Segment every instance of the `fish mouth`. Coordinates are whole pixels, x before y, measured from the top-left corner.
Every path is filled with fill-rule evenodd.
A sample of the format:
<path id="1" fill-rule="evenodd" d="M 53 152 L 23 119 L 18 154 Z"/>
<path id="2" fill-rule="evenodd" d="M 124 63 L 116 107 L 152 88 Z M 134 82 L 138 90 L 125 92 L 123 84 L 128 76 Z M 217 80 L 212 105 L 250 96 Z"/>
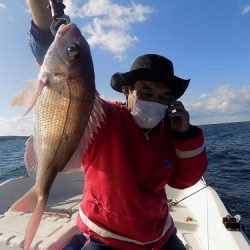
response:
<path id="1" fill-rule="evenodd" d="M 62 36 L 68 31 L 72 29 L 77 28 L 77 26 L 75 24 L 71 23 L 67 24 L 66 25 L 64 24 L 61 25 L 58 30 L 57 35 Z"/>

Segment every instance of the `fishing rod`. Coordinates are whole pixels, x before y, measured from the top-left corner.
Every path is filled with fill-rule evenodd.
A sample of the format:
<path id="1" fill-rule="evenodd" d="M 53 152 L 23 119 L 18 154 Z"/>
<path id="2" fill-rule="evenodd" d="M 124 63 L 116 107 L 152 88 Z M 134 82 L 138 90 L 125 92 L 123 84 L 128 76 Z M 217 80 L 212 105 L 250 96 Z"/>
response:
<path id="1" fill-rule="evenodd" d="M 241 221 L 241 217 L 240 215 L 230 216 L 232 215 L 228 215 L 224 217 L 223 216 L 222 221 L 226 229 L 230 231 L 241 231 L 245 232 L 245 227 L 243 223 Z M 203 187 L 187 196 L 177 201 L 173 202 L 171 201 L 169 204 L 169 208 L 176 205 L 182 201 L 190 197 L 211 185 L 216 182 L 227 176 L 231 174 L 228 172 L 222 177 L 220 177 L 214 180 L 207 184 Z"/>
<path id="2" fill-rule="evenodd" d="M 57 31 L 62 24 L 66 24 L 70 23 L 70 17 L 64 14 L 64 9 L 67 7 L 63 4 L 63 0 L 49 0 L 49 5 L 48 7 L 50 8 L 52 16 L 52 23 L 50 27 L 51 31 L 55 37 Z"/>
<path id="3" fill-rule="evenodd" d="M 169 207 L 169 208 L 176 205 L 182 201 L 185 200 L 190 197 L 204 189 L 216 182 L 222 179 L 226 176 L 230 174 L 228 171 L 223 177 L 220 177 L 214 180 L 207 184 L 205 184 L 205 186 L 194 192 L 187 196 L 186 196 L 179 200 L 178 201 L 170 202 Z"/>

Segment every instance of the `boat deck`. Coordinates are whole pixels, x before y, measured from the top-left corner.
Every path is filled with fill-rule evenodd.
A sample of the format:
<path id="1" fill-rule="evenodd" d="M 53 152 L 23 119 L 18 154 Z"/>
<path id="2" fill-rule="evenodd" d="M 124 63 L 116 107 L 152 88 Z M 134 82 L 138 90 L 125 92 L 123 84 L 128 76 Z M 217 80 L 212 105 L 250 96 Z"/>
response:
<path id="1" fill-rule="evenodd" d="M 62 246 L 65 246 L 75 234 L 79 233 L 76 227 L 75 222 L 76 217 L 81 199 L 81 195 L 77 195 L 58 203 L 56 202 L 63 197 L 60 195 L 53 200 L 50 200 L 50 203 L 46 210 L 45 214 L 43 215 L 39 229 L 33 243 L 33 249 L 62 249 Z M 30 213 L 8 212 L 0 216 L 0 247 L 5 245 L 5 249 L 18 249 L 22 248 L 25 229 L 31 215 Z M 184 243 L 187 249 L 203 249 L 198 237 L 195 232 L 196 232 L 199 225 L 192 213 L 184 204 L 181 203 L 171 209 L 171 214 L 175 222 L 175 224 L 178 230 L 178 235 Z M 60 238 L 59 242 L 56 241 Z M 9 223 L 11 220 L 13 223 Z M 2 227 L 5 230 L 1 230 Z"/>
<path id="2" fill-rule="evenodd" d="M 188 208 L 184 203 L 179 203 L 179 204 L 171 208 L 170 211 L 172 217 L 175 223 L 176 229 L 177 227 L 178 236 L 182 241 L 187 249 L 197 249 L 202 250 L 200 249 L 205 249 L 202 244 L 197 233 L 198 230 L 200 225 L 194 214 Z"/>
<path id="3" fill-rule="evenodd" d="M 222 222 L 222 218 L 228 214 L 228 213 L 216 192 L 212 188 L 207 188 L 177 204 L 170 207 L 170 212 L 176 226 L 178 237 L 182 240 L 187 250 L 250 250 L 249 241 L 242 232 L 231 232 L 226 230 Z M 31 250 L 66 250 L 74 248 L 65 248 L 74 236 L 80 233 L 77 228 L 75 223 L 81 199 L 84 180 L 81 174 L 77 173 L 69 175 L 59 174 L 51 191 L 46 210 L 43 216 L 37 233 L 33 241 Z M 24 233 L 31 214 L 27 213 L 5 212 L 8 208 L 16 199 L 24 194 L 33 185 L 33 181 L 28 177 L 21 179 L 13 180 L 4 184 L 0 185 L 0 249 L 9 250 L 20 250 L 23 245 Z M 168 198 L 177 201 L 204 187 L 204 183 L 201 181 L 194 186 L 188 189 L 182 190 L 177 190 L 166 186 Z"/>

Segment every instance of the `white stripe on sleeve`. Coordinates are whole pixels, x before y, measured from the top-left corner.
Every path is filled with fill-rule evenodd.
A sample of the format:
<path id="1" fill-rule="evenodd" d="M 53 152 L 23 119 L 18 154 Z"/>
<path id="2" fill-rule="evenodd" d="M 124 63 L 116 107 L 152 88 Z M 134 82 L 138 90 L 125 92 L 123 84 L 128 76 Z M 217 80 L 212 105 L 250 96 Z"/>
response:
<path id="1" fill-rule="evenodd" d="M 201 146 L 193 150 L 187 151 L 182 151 L 177 148 L 175 148 L 176 154 L 179 158 L 190 158 L 196 156 L 200 154 L 204 151 L 205 147 L 204 142 Z"/>

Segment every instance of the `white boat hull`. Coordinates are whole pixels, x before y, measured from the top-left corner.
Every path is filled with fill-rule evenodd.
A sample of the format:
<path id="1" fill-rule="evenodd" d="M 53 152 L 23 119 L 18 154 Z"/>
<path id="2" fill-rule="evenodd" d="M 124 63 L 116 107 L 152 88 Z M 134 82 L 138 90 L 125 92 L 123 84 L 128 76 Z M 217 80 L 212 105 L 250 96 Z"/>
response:
<path id="1" fill-rule="evenodd" d="M 246 236 L 242 231 L 228 231 L 222 222 L 222 218 L 229 214 L 218 195 L 211 187 L 208 187 L 182 201 L 176 205 L 172 206 L 170 212 L 175 222 L 179 237 L 185 245 L 188 250 L 250 250 L 250 246 L 249 241 Z M 63 249 L 68 243 L 74 235 L 79 233 L 75 223 L 76 218 L 80 202 L 82 198 L 83 183 L 84 183 L 82 172 L 71 174 L 66 174 L 60 173 L 57 178 L 51 191 L 47 211 L 44 215 L 35 238 L 32 245 L 32 249 L 42 250 L 43 249 L 56 250 Z M 21 249 L 23 244 L 24 232 L 27 224 L 30 217 L 30 213 L 20 213 L 6 212 L 10 206 L 32 186 L 34 182 L 31 177 L 24 177 L 11 180 L 0 185 L 0 250 L 17 249 Z M 195 185 L 190 188 L 183 190 L 179 190 L 167 187 L 168 198 L 177 201 L 204 187 L 205 183 L 201 180 Z"/>

